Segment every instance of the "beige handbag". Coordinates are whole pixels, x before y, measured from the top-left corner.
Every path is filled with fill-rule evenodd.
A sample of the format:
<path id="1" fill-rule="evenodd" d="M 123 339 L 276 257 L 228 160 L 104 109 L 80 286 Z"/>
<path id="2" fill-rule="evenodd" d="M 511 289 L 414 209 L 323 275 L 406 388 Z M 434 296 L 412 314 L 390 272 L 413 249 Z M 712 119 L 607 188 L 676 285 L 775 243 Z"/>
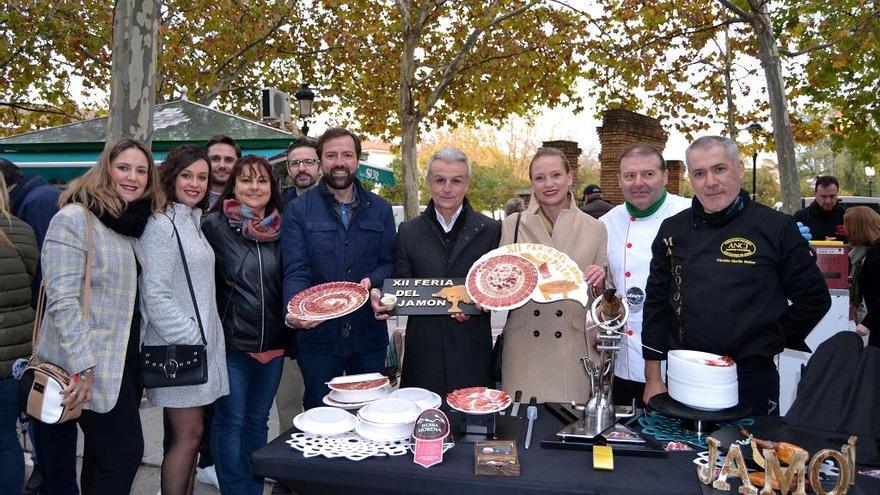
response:
<path id="1" fill-rule="evenodd" d="M 45 287 L 41 282 L 39 292 L 32 337 L 32 350 L 28 366 L 24 371 L 19 384 L 19 405 L 29 416 L 47 424 L 59 424 L 78 418 L 82 411 L 82 403 L 73 407 L 63 406 L 61 403 L 64 398 L 61 391 L 70 385 L 71 375 L 61 367 L 51 363 L 37 363 L 35 350 L 46 302 Z M 87 227 L 87 246 L 85 272 L 81 306 L 83 318 L 88 318 L 90 296 L 93 247 L 93 235 L 91 214 L 87 209 L 86 213 Z"/>

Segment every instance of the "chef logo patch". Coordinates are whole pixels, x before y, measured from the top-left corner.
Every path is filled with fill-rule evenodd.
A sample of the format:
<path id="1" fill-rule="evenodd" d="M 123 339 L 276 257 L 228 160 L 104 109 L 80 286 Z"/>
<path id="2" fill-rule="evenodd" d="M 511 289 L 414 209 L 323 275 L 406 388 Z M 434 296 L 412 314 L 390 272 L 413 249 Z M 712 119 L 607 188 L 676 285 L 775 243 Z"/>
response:
<path id="1" fill-rule="evenodd" d="M 757 249 L 755 245 L 751 240 L 741 237 L 734 237 L 726 240 L 720 245 L 720 250 L 724 257 L 715 259 L 718 262 L 724 263 L 747 264 L 755 264 L 755 262 L 744 258 L 748 258 L 756 254 Z"/>
<path id="2" fill-rule="evenodd" d="M 645 300 L 645 292 L 641 288 L 637 287 L 632 287 L 627 289 L 626 294 L 626 300 L 630 307 L 631 311 L 636 312 L 640 310 Z"/>

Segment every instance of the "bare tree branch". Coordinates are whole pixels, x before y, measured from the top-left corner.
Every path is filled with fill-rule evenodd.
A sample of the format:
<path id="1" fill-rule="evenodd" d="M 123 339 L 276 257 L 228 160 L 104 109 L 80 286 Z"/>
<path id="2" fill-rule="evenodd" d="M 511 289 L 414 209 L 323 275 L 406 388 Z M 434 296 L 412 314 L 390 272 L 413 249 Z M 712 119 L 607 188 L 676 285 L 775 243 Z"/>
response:
<path id="1" fill-rule="evenodd" d="M 796 57 L 807 54 L 812 52 L 826 49 L 832 47 L 835 43 L 831 42 L 827 42 L 819 44 L 810 46 L 801 50 L 795 51 L 784 50 L 780 49 L 779 53 L 787 57 Z"/>
<path id="2" fill-rule="evenodd" d="M 737 16 L 744 21 L 751 23 L 753 19 L 752 15 L 744 11 L 738 7 L 729 0 L 718 0 L 721 5 L 725 7 L 731 11 Z"/>
<path id="3" fill-rule="evenodd" d="M 71 119 L 81 119 L 82 115 L 72 114 L 52 105 L 38 104 L 31 104 L 22 102 L 8 101 L 0 101 L 0 106 L 4 106 L 20 110 L 37 113 L 42 113 L 65 116 Z"/>

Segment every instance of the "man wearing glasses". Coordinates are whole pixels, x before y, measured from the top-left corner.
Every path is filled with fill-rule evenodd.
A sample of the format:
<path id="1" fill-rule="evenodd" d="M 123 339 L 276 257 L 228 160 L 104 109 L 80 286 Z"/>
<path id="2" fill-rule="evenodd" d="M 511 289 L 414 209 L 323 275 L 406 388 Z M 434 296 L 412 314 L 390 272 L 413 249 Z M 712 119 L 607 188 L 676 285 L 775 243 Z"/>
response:
<path id="1" fill-rule="evenodd" d="M 287 151 L 287 171 L 293 184 L 282 192 L 283 199 L 285 205 L 294 199 L 300 196 L 316 184 L 321 175 L 320 161 L 317 152 L 317 143 L 315 139 L 304 136 L 292 142 Z"/>

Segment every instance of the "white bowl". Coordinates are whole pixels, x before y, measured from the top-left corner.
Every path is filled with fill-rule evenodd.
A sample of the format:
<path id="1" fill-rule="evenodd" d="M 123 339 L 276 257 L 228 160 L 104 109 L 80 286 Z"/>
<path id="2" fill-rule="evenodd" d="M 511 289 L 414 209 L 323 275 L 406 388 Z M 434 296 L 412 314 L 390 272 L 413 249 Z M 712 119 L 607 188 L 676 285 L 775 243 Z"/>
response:
<path id="1" fill-rule="evenodd" d="M 355 427 L 355 431 L 363 438 L 374 441 L 381 442 L 400 440 L 405 440 L 409 439 L 411 434 L 414 423 L 403 423 L 387 427 L 379 427 L 373 424 L 364 421 L 358 418 Z"/>
<path id="2" fill-rule="evenodd" d="M 351 414 L 341 409 L 333 407 L 317 407 L 304 412 L 296 416 L 293 420 L 294 426 L 305 433 L 328 436 L 337 435 L 350 431 L 355 428 L 356 418 Z"/>
<path id="3" fill-rule="evenodd" d="M 408 387 L 399 389 L 391 393 L 390 398 L 397 398 L 409 400 L 415 403 L 423 410 L 437 408 L 442 405 L 442 399 L 438 394 L 422 388 L 414 387 Z"/>
<path id="4" fill-rule="evenodd" d="M 698 409 L 712 411 L 725 409 L 736 406 L 738 402 L 738 383 L 735 381 L 731 383 L 708 385 L 681 378 L 674 374 L 667 373 L 667 386 L 670 397 L 688 406 Z"/>
<path id="5" fill-rule="evenodd" d="M 391 391 L 388 385 L 379 388 L 367 390 L 354 390 L 350 391 L 332 390 L 328 394 L 331 399 L 336 402 L 349 403 L 363 403 L 383 398 L 389 395 Z"/>
<path id="6" fill-rule="evenodd" d="M 418 416 L 423 411 L 417 404 L 407 399 L 393 398 L 387 398 L 374 401 L 362 407 L 358 412 L 358 417 L 371 423 L 386 424 L 395 424 L 414 423 Z"/>

